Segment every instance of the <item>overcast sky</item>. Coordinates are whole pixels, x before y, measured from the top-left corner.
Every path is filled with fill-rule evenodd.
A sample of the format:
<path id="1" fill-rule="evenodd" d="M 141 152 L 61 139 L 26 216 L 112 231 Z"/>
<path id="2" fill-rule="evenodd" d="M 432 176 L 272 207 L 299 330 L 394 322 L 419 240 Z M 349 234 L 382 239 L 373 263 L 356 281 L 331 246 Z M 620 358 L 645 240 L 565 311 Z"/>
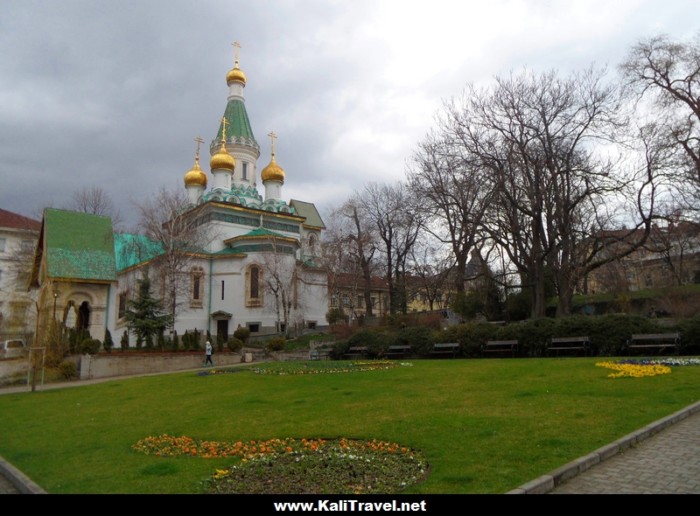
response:
<path id="1" fill-rule="evenodd" d="M 240 65 L 248 79 L 245 93 L 247 110 L 261 151 L 258 171 L 269 162 L 269 131 L 276 131 L 276 160 L 287 172 L 282 196 L 316 203 L 322 213 L 371 181 L 386 182 L 404 179 L 411 154 L 432 125 L 444 99 L 460 94 L 466 83 L 486 83 L 496 76 L 523 69 L 572 71 L 594 64 L 609 66 L 612 72 L 636 40 L 661 33 L 685 40 L 700 30 L 697 0 L 616 0 L 364 1 L 207 0 L 195 1 L 0 0 L 0 208 L 36 217 L 44 206 L 65 207 L 76 190 L 99 185 L 120 205 L 129 225 L 134 223 L 132 203 L 161 188 L 183 188 L 183 175 L 193 165 L 196 135 L 212 141 L 225 108 L 228 91 L 224 76 L 234 63 L 233 41 L 241 42 Z M 208 167 L 208 153 L 201 162 Z"/>

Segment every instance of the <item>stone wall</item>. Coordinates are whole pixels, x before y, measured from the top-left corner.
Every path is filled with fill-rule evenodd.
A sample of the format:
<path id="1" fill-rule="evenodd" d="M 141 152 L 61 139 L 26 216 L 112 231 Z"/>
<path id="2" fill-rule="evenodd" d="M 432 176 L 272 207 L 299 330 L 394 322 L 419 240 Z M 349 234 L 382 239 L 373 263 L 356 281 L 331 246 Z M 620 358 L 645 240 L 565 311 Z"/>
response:
<path id="1" fill-rule="evenodd" d="M 80 360 L 79 371 L 80 379 L 91 379 L 184 370 L 200 368 L 204 366 L 205 357 L 203 352 L 153 353 L 123 353 L 115 352 L 95 355 L 83 355 Z M 213 356 L 214 367 L 218 367 L 239 364 L 245 361 L 261 360 L 265 357 L 252 353 L 243 354 L 239 352 L 234 353 L 224 352 L 215 352 Z"/>
<path id="2" fill-rule="evenodd" d="M 26 377 L 28 368 L 28 363 L 26 358 L 17 358 L 15 359 L 6 359 L 0 360 L 0 385 L 3 384 L 2 380 L 23 376 Z"/>

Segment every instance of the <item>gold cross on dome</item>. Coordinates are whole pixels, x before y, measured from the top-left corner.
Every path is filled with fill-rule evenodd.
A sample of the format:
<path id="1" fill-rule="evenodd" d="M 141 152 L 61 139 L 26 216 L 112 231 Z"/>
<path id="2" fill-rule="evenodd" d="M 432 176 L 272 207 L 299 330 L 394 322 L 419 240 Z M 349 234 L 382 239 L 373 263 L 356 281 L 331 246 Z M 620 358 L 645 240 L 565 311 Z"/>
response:
<path id="1" fill-rule="evenodd" d="M 223 117 L 221 118 L 222 130 L 222 140 L 225 141 L 226 139 L 226 126 L 228 123 L 225 117 Z"/>
<path id="2" fill-rule="evenodd" d="M 238 53 L 238 49 L 242 48 L 241 47 L 240 43 L 237 41 L 236 41 L 231 45 L 234 47 L 235 57 L 235 65 L 238 66 L 239 60 Z"/>
<path id="3" fill-rule="evenodd" d="M 200 136 L 198 136 L 193 140 L 197 143 L 196 154 L 196 159 L 199 160 L 200 154 L 200 145 L 205 142 L 204 141 Z"/>
<path id="4" fill-rule="evenodd" d="M 274 142 L 276 138 L 277 140 L 277 135 L 273 132 L 275 131 L 271 131 L 268 135 L 270 137 L 271 141 L 271 154 L 274 158 L 275 153 L 274 150 Z"/>

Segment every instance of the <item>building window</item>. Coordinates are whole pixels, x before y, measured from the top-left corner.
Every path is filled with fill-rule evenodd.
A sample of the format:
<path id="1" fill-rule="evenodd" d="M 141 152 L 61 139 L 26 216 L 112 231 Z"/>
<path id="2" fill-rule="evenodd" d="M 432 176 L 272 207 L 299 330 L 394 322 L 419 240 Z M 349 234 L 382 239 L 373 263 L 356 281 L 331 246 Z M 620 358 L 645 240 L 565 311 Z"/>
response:
<path id="1" fill-rule="evenodd" d="M 316 256 L 317 252 L 317 238 L 313 233 L 309 238 L 309 251 L 312 256 Z"/>
<path id="2" fill-rule="evenodd" d="M 364 296 L 362 295 L 358 295 L 357 298 L 357 306 L 359 307 L 363 306 L 364 298 Z"/>
<path id="3" fill-rule="evenodd" d="M 221 300 L 224 300 L 225 296 L 225 282 L 223 279 L 221 282 Z"/>
<path id="4" fill-rule="evenodd" d="M 256 267 L 251 267 L 250 290 L 250 298 L 259 298 L 259 269 Z"/>
<path id="5" fill-rule="evenodd" d="M 260 323 L 256 323 L 258 322 L 254 323 L 246 323 L 246 325 L 252 334 L 253 333 L 258 333 L 260 330 Z"/>
<path id="6" fill-rule="evenodd" d="M 192 299 L 195 301 L 199 301 L 201 297 L 200 294 L 200 277 L 196 275 L 195 275 L 192 280 Z"/>
<path id="7" fill-rule="evenodd" d="M 248 180 L 248 164 L 247 162 L 243 162 L 242 165 L 242 179 L 244 180 Z"/>
<path id="8" fill-rule="evenodd" d="M 33 252 L 34 248 L 34 241 L 32 240 L 22 240 L 21 243 L 21 251 L 26 253 Z"/>
<path id="9" fill-rule="evenodd" d="M 118 299 L 118 318 L 123 318 L 125 315 L 127 309 L 127 305 L 128 293 L 127 291 L 120 293 Z"/>
<path id="10" fill-rule="evenodd" d="M 333 295 L 332 294 L 330 303 L 331 307 L 337 307 L 338 305 L 338 299 L 337 295 Z"/>
<path id="11" fill-rule="evenodd" d="M 316 330 L 317 322 L 315 321 L 308 321 L 307 324 L 308 329 L 312 330 Z"/>
<path id="12" fill-rule="evenodd" d="M 193 267 L 191 271 L 191 286 L 190 307 L 196 308 L 200 308 L 203 306 L 202 301 L 204 296 L 203 287 L 204 270 L 200 267 Z"/>
<path id="13" fill-rule="evenodd" d="M 262 290 L 263 272 L 260 266 L 255 264 L 251 264 L 246 271 L 246 307 L 255 307 L 262 306 L 263 302 L 263 294 Z"/>

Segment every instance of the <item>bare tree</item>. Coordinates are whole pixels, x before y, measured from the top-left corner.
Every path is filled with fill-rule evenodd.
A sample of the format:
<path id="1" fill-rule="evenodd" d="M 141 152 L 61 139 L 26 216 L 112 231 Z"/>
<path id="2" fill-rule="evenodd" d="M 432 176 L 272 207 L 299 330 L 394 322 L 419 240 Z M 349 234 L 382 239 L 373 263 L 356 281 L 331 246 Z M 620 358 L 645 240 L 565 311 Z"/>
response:
<path id="1" fill-rule="evenodd" d="M 580 277 L 604 260 L 594 260 L 595 252 L 585 252 L 588 235 L 600 228 L 587 224 L 592 214 L 600 213 L 608 195 L 619 193 L 629 182 L 615 162 L 594 151 L 596 144 L 607 139 L 615 127 L 619 101 L 614 88 L 603 83 L 604 73 L 592 69 L 563 78 L 554 72 L 539 74 L 525 72 L 505 78 L 497 78 L 494 87 L 479 91 L 470 86 L 462 103 L 454 103 L 450 113 L 460 142 L 473 164 L 486 172 L 495 192 L 484 226 L 490 237 L 507 252 L 509 259 L 520 273 L 522 286 L 531 292 L 533 317 L 545 314 L 547 277 L 552 276 L 558 295 L 558 314 L 570 314 L 573 293 Z M 649 232 L 653 204 L 648 200 L 655 187 L 652 168 L 646 168 L 636 191 L 638 227 L 644 228 L 641 239 L 630 243 L 640 246 Z M 633 228 L 628 235 L 637 235 Z"/>
<path id="2" fill-rule="evenodd" d="M 454 265 L 455 261 L 453 256 L 445 249 L 443 245 L 428 233 L 424 232 L 409 253 L 411 282 L 409 286 L 412 295 L 419 296 L 427 302 L 429 310 L 442 309 L 449 306 L 452 292 L 455 282 L 453 278 L 455 269 Z M 463 280 L 459 284 L 465 284 Z"/>
<path id="3" fill-rule="evenodd" d="M 288 338 L 291 334 L 293 325 L 295 335 L 298 330 L 299 324 L 303 322 L 305 309 L 304 300 L 307 296 L 307 284 L 308 280 L 306 268 L 302 262 L 297 259 L 293 247 L 286 243 L 275 238 L 270 238 L 270 251 L 264 252 L 263 261 L 264 270 L 262 276 L 265 289 L 270 295 L 266 298 L 272 300 L 272 307 L 275 312 L 278 331 L 283 331 Z"/>
<path id="4" fill-rule="evenodd" d="M 655 124 L 664 129 L 657 134 L 657 145 L 672 145 L 676 150 L 673 163 L 679 172 L 676 185 L 680 193 L 686 194 L 687 209 L 697 210 L 697 201 L 700 197 L 700 93 L 700 32 L 693 40 L 682 42 L 673 41 L 668 36 L 657 36 L 643 40 L 634 45 L 620 67 L 627 86 L 638 98 L 651 100 L 654 108 L 652 116 Z"/>
<path id="5" fill-rule="evenodd" d="M 328 293 L 331 300 L 331 307 L 340 310 L 344 315 L 352 315 L 355 320 L 358 315 L 356 301 L 360 292 L 364 302 L 364 283 L 361 262 L 353 242 L 348 236 L 353 233 L 347 228 L 351 220 L 343 215 L 341 209 L 333 209 L 325 219 L 328 225 L 324 234 L 324 239 L 322 248 L 323 264 L 328 273 Z M 359 250 L 364 252 L 364 247 Z M 346 314 L 346 309 L 351 312 Z"/>
<path id="6" fill-rule="evenodd" d="M 354 199 L 364 212 L 367 219 L 371 221 L 382 244 L 381 251 L 384 258 L 385 273 L 389 288 L 390 308 L 390 313 L 407 312 L 406 279 L 406 267 L 409 254 L 417 238 L 423 222 L 424 213 L 414 202 L 415 198 L 410 196 L 405 186 L 400 183 L 393 185 L 371 183 L 360 193 L 355 195 Z"/>
<path id="7" fill-rule="evenodd" d="M 660 256 L 663 264 L 663 268 L 669 284 L 680 285 L 691 283 L 695 272 L 691 265 L 697 263 L 691 259 L 696 254 L 700 235 L 700 224 L 683 219 L 680 211 L 676 211 L 664 216 L 664 226 L 653 226 L 649 241 L 645 247 L 651 252 Z"/>
<path id="8" fill-rule="evenodd" d="M 372 277 L 375 272 L 375 255 L 377 251 L 376 235 L 371 224 L 357 199 L 353 198 L 344 203 L 341 207 L 333 211 L 329 219 L 331 227 L 326 233 L 325 249 L 326 257 L 326 265 L 329 269 L 329 287 L 331 295 L 337 295 L 340 302 L 340 290 L 347 291 L 349 284 L 353 292 L 357 287 L 363 296 L 366 316 L 372 317 L 374 313 L 371 295 L 372 287 Z M 348 308 L 354 310 L 355 296 L 351 294 Z"/>
<path id="9" fill-rule="evenodd" d="M 185 300 L 189 298 L 189 285 L 190 271 L 194 263 L 216 236 L 202 224 L 197 208 L 189 209 L 186 194 L 180 190 L 170 191 L 162 187 L 157 193 L 143 202 L 135 205 L 139 216 L 139 230 L 149 240 L 143 244 L 150 249 L 134 249 L 136 253 L 142 252 L 145 256 L 155 254 L 152 263 L 164 286 L 165 298 L 164 302 L 173 324 Z"/>
<path id="10" fill-rule="evenodd" d="M 483 218 L 486 210 L 493 197 L 493 183 L 484 180 L 482 172 L 467 153 L 467 149 L 459 143 L 455 133 L 454 118 L 440 119 L 438 134 L 429 134 L 420 145 L 413 158 L 414 165 L 409 172 L 409 184 L 415 196 L 421 199 L 422 207 L 429 215 L 424 224 L 424 229 L 433 235 L 441 242 L 449 245 L 453 255 L 456 269 L 454 289 L 458 293 L 463 293 L 466 267 L 472 249 L 483 236 L 480 231 Z"/>
<path id="11" fill-rule="evenodd" d="M 123 222 L 120 211 L 115 205 L 108 193 L 104 189 L 94 186 L 92 187 L 85 187 L 73 194 L 68 208 L 75 211 L 96 215 L 109 216 L 112 220 L 112 224 L 114 228 L 118 228 Z"/>

